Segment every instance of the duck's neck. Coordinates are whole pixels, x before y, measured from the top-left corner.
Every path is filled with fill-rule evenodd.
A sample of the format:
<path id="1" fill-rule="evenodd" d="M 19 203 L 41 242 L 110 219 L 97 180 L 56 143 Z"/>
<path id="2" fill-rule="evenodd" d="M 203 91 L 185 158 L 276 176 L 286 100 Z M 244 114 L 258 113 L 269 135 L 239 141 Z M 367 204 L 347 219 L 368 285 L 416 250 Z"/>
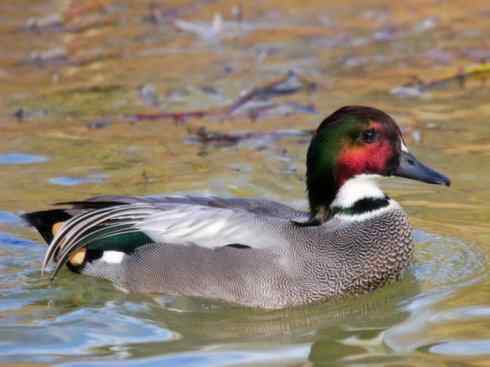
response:
<path id="1" fill-rule="evenodd" d="M 368 212 L 373 212 L 389 205 L 390 203 L 389 199 L 378 186 L 375 180 L 376 175 L 366 175 L 365 174 L 355 176 L 345 181 L 341 187 L 337 190 L 336 194 L 328 196 L 333 199 L 322 202 L 310 203 L 311 210 L 311 218 L 318 222 L 324 222 L 329 218 L 336 214 L 341 214 L 351 216 L 357 216 L 365 214 Z"/>

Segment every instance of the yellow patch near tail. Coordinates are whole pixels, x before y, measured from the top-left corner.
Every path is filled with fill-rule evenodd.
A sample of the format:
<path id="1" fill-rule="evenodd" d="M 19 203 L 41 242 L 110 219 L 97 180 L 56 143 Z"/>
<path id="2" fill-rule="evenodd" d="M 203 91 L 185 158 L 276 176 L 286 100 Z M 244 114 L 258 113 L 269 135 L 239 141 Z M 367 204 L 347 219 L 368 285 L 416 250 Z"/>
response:
<path id="1" fill-rule="evenodd" d="M 75 266 L 79 266 L 82 265 L 85 259 L 86 255 L 86 250 L 85 248 L 81 248 L 71 255 L 69 259 L 69 263 Z M 58 222 L 54 224 L 53 223 L 52 230 L 53 235 L 55 235 L 60 231 L 64 224 L 64 222 Z"/>
<path id="2" fill-rule="evenodd" d="M 86 253 L 86 249 L 84 248 L 82 248 L 78 250 L 72 255 L 71 255 L 68 261 L 73 265 L 75 266 L 79 266 L 82 265 L 85 259 Z"/>
<path id="3" fill-rule="evenodd" d="M 56 222 L 58 223 L 54 223 L 52 227 L 52 231 L 53 235 L 56 235 L 62 227 L 64 224 L 64 222 Z"/>

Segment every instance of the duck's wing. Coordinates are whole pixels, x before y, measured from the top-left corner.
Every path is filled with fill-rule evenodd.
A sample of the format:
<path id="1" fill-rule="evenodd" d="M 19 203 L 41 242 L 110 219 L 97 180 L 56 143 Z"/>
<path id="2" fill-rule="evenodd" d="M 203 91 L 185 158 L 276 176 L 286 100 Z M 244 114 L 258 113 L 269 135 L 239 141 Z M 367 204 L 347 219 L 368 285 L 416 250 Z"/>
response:
<path id="1" fill-rule="evenodd" d="M 190 244 L 205 248 L 212 249 L 228 246 L 243 248 L 263 249 L 267 248 L 279 252 L 289 244 L 283 230 L 290 223 L 287 219 L 263 216 L 241 209 L 231 208 L 222 208 L 200 205 L 168 203 L 159 202 L 158 204 L 142 203 L 124 204 L 86 211 L 69 219 L 54 237 L 49 246 L 43 264 L 43 270 L 50 261 L 54 259 L 56 264 L 52 279 L 75 252 L 82 248 L 105 251 L 110 250 L 131 253 L 137 248 L 150 243 L 179 245 L 185 246 Z"/>
<path id="2" fill-rule="evenodd" d="M 99 196 L 83 201 L 66 203 L 82 209 L 92 209 L 107 206 L 110 202 L 113 205 L 145 203 L 150 204 L 156 207 L 161 206 L 165 207 L 169 204 L 175 204 L 196 205 L 210 207 L 214 208 L 241 209 L 255 214 L 290 219 L 307 218 L 308 213 L 274 201 L 266 199 L 244 198 L 224 198 L 216 196 L 206 196 L 180 195 L 178 196 L 153 196 L 143 197 L 121 196 Z"/>
<path id="3" fill-rule="evenodd" d="M 164 210 L 169 204 L 178 205 L 195 205 L 213 208 L 232 209 L 240 209 L 257 215 L 274 217 L 288 219 L 298 222 L 308 221 L 308 213 L 271 200 L 263 199 L 231 198 L 223 198 L 215 196 L 196 196 L 190 195 L 155 197 L 149 196 L 145 197 L 105 195 L 107 196 L 99 196 L 80 201 L 63 202 L 56 205 L 65 207 L 33 212 L 23 214 L 22 217 L 31 225 L 35 227 L 48 244 L 52 241 L 54 236 L 53 228 L 73 217 L 92 210 L 131 204 L 146 204 L 150 205 L 156 209 L 160 207 Z"/>

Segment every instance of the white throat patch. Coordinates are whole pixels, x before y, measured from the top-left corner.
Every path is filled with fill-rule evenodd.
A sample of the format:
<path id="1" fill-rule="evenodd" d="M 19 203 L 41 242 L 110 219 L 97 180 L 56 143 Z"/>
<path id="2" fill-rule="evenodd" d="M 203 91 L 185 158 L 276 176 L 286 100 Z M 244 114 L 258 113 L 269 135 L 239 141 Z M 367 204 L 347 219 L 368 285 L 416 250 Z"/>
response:
<path id="1" fill-rule="evenodd" d="M 380 175 L 368 174 L 360 174 L 349 179 L 342 185 L 330 207 L 349 208 L 353 206 L 357 201 L 368 198 L 382 199 L 386 196 L 377 184 L 376 179 Z"/>

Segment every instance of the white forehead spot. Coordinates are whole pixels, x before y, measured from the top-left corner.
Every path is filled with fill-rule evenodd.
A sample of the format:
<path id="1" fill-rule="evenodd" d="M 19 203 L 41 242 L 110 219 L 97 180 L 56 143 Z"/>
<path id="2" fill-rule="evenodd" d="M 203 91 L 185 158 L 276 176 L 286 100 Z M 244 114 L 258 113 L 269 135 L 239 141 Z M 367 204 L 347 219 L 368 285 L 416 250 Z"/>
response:
<path id="1" fill-rule="evenodd" d="M 409 153 L 408 149 L 404 143 L 402 139 L 401 142 L 401 151 L 407 153 Z"/>

